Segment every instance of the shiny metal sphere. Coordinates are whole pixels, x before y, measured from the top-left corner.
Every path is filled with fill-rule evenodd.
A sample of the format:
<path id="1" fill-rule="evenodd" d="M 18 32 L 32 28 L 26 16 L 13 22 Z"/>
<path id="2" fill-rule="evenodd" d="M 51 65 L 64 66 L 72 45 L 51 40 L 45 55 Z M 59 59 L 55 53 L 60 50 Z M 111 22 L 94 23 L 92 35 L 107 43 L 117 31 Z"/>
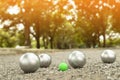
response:
<path id="1" fill-rule="evenodd" d="M 114 51 L 110 50 L 104 50 L 102 54 L 101 53 L 101 58 L 104 63 L 112 63 L 116 60 L 116 56 Z"/>
<path id="2" fill-rule="evenodd" d="M 85 65 L 86 61 L 85 55 L 81 52 L 79 51 L 74 51 L 69 55 L 68 60 L 69 64 L 74 68 L 81 68 Z"/>
<path id="3" fill-rule="evenodd" d="M 32 53 L 26 53 L 24 54 L 20 57 L 19 62 L 21 69 L 26 73 L 34 72 L 39 68 L 40 64 L 39 58 L 36 54 Z"/>
<path id="4" fill-rule="evenodd" d="M 40 67 L 49 67 L 49 66 L 51 63 L 52 59 L 50 55 L 44 53 L 39 55 L 40 63 Z"/>

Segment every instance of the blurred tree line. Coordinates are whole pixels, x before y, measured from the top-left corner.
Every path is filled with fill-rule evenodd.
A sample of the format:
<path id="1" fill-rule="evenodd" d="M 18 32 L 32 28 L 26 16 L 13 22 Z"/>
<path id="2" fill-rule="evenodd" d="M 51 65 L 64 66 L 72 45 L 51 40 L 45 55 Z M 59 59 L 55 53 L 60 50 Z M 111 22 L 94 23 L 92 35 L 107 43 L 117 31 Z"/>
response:
<path id="1" fill-rule="evenodd" d="M 84 47 L 86 48 L 95 47 L 106 47 L 119 46 L 120 42 L 120 13 L 120 1 L 118 0 L 0 0 L 0 47 L 14 47 L 18 45 L 23 46 L 27 46 L 31 47 L 35 46 L 32 44 L 36 44 L 36 48 L 42 48 L 44 47 L 45 49 L 49 48 L 53 49 L 54 48 L 60 49 L 75 48 L 80 48 Z"/>

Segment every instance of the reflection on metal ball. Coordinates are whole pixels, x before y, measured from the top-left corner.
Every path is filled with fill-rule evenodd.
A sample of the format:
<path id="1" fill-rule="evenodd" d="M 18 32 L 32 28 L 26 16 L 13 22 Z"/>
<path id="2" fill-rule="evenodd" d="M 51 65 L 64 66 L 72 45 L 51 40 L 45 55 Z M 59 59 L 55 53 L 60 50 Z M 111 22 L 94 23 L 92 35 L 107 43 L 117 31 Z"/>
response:
<path id="1" fill-rule="evenodd" d="M 110 50 L 104 50 L 102 54 L 101 53 L 101 58 L 104 63 L 112 63 L 116 60 L 116 56 L 114 51 Z"/>
<path id="2" fill-rule="evenodd" d="M 50 55 L 46 54 L 42 53 L 44 54 L 40 54 L 39 56 L 40 62 L 40 67 L 45 67 L 46 68 L 47 66 L 48 68 L 51 63 L 52 59 Z"/>
<path id="3" fill-rule="evenodd" d="M 39 58 L 36 54 L 32 53 L 27 53 L 23 54 L 20 58 L 19 63 L 21 68 L 25 73 L 29 73 L 34 72 L 39 68 L 40 64 Z"/>
<path id="4" fill-rule="evenodd" d="M 86 61 L 86 59 L 84 53 L 83 53 L 79 51 L 74 51 L 69 55 L 68 60 L 69 64 L 74 68 L 81 68 L 85 65 Z"/>

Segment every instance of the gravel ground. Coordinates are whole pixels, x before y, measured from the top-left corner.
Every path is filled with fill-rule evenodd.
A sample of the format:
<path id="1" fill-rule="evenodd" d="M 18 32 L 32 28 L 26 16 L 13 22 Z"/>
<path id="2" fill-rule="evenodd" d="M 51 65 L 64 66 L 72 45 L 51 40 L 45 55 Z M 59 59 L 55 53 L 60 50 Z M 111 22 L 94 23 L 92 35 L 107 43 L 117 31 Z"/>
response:
<path id="1" fill-rule="evenodd" d="M 116 52 L 117 57 L 116 61 L 112 64 L 106 64 L 102 63 L 101 58 L 100 60 L 100 55 L 104 49 L 73 49 L 71 50 L 61 50 L 57 51 L 53 50 L 50 52 L 48 50 L 48 55 L 49 53 L 52 57 L 52 64 L 47 68 L 39 68 L 36 72 L 32 73 L 24 74 L 24 72 L 20 69 L 19 64 L 19 59 L 22 54 L 10 54 L 10 50 L 7 51 L 9 51 L 9 55 L 0 55 L 0 80 L 120 80 L 120 53 L 119 55 L 120 49 L 111 49 Z M 69 54 L 70 53 L 75 50 L 78 50 L 84 52 L 86 56 L 87 61 L 86 65 L 82 68 L 76 69 L 74 69 L 70 67 L 70 69 L 66 71 L 62 72 L 63 71 L 58 71 L 58 64 L 61 62 L 67 62 L 67 58 Z M 39 53 L 39 51 L 36 52 Z"/>

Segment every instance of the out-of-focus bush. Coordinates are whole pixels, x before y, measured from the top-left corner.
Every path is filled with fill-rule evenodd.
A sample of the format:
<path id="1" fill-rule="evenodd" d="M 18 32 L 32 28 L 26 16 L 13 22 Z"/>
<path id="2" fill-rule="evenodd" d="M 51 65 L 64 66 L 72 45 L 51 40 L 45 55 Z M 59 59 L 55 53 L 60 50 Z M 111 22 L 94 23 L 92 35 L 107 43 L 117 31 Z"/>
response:
<path id="1" fill-rule="evenodd" d="M 10 31 L 11 30 L 7 31 L 4 29 L 0 29 L 0 47 L 15 47 L 17 45 L 23 45 L 24 43 L 24 34 L 23 36 L 22 31 L 18 32 Z"/>

